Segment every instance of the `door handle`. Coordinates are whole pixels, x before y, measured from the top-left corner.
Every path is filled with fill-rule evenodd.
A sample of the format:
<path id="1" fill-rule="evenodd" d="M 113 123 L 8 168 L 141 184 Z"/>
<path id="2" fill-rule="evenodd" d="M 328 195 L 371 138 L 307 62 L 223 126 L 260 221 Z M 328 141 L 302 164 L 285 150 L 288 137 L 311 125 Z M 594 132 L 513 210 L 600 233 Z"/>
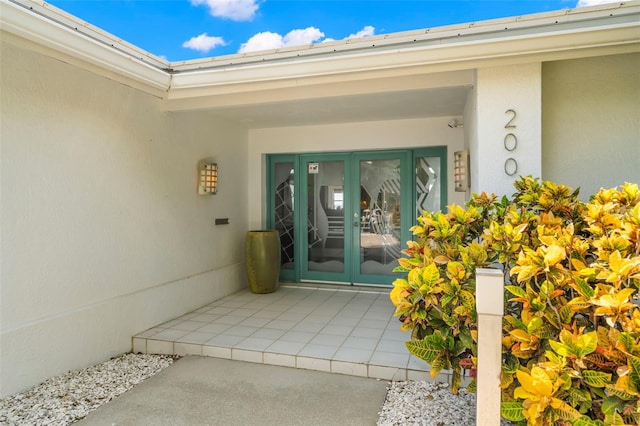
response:
<path id="1" fill-rule="evenodd" d="M 359 222 L 358 221 L 354 221 L 353 224 L 354 227 L 358 227 L 359 226 Z"/>

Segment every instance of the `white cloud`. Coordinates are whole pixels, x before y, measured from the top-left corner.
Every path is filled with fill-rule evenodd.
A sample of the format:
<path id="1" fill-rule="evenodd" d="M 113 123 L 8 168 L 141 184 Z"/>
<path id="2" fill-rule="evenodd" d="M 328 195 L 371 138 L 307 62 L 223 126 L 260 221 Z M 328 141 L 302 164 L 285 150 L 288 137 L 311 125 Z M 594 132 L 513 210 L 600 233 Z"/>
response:
<path id="1" fill-rule="evenodd" d="M 345 39 L 360 38 L 374 35 L 375 31 L 375 27 L 371 26 L 365 26 L 363 29 L 354 34 L 351 34 Z"/>
<path id="2" fill-rule="evenodd" d="M 259 7 L 260 0 L 191 0 L 191 3 L 196 6 L 204 4 L 209 7 L 211 16 L 229 19 L 236 21 L 247 21 L 253 19 L 254 16 Z"/>
<path id="3" fill-rule="evenodd" d="M 577 3 L 576 7 L 583 7 L 597 5 L 609 3 L 617 3 L 621 1 L 619 0 L 579 0 Z"/>
<path id="4" fill-rule="evenodd" d="M 310 44 L 324 37 L 324 34 L 318 29 L 313 27 L 309 27 L 305 29 L 295 29 L 283 36 L 277 33 L 269 32 L 264 32 L 258 33 L 251 37 L 247 42 L 242 44 L 238 53 L 243 53 L 262 50 L 268 50 L 291 46 Z"/>
<path id="5" fill-rule="evenodd" d="M 204 33 L 190 39 L 182 44 L 183 47 L 195 50 L 204 53 L 206 53 L 217 46 L 224 46 L 226 43 L 222 37 L 208 36 L 207 33 Z"/>
<path id="6" fill-rule="evenodd" d="M 285 46 L 289 46 L 310 44 L 324 37 L 324 33 L 323 33 L 318 29 L 314 27 L 309 27 L 305 29 L 295 29 L 289 32 L 283 39 Z"/>

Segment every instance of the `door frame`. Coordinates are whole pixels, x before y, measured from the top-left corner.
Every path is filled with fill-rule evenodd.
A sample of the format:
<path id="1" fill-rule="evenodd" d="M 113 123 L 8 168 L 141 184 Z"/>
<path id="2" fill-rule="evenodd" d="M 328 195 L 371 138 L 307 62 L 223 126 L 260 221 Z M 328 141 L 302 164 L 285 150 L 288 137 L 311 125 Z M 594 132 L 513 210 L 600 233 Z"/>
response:
<path id="1" fill-rule="evenodd" d="M 408 166 L 401 169 L 401 223 L 400 236 L 402 249 L 406 248 L 403 242 L 412 239 L 410 227 L 416 224 L 416 160 L 421 157 L 438 157 L 440 161 L 440 207 L 443 211 L 447 205 L 448 159 L 446 146 L 432 146 L 434 147 L 369 150 L 346 152 L 334 152 L 267 154 L 265 187 L 266 195 L 266 212 L 265 223 L 268 229 L 275 229 L 275 189 L 278 184 L 275 180 L 273 171 L 277 163 L 291 163 L 295 172 L 296 185 L 301 188 L 294 192 L 294 211 L 301 212 L 306 199 L 307 172 L 305 163 L 306 159 L 318 158 L 327 161 L 334 159 L 344 159 L 345 169 L 345 183 L 350 182 L 350 187 L 344 186 L 345 225 L 344 229 L 345 247 L 345 266 L 343 274 L 335 273 L 328 275 L 321 273 L 303 274 L 307 267 L 307 255 L 304 250 L 308 247 L 308 235 L 306 219 L 301 218 L 299 213 L 294 216 L 294 269 L 281 269 L 280 280 L 299 282 L 304 281 L 351 285 L 379 285 L 390 286 L 395 277 L 391 275 L 372 275 L 359 273 L 355 263 L 359 259 L 360 247 L 359 232 L 353 232 L 352 215 L 360 201 L 359 192 L 360 185 L 359 176 L 359 161 L 364 158 L 379 159 L 397 155 L 401 160 L 401 164 Z M 346 250 L 348 240 L 351 250 Z"/>

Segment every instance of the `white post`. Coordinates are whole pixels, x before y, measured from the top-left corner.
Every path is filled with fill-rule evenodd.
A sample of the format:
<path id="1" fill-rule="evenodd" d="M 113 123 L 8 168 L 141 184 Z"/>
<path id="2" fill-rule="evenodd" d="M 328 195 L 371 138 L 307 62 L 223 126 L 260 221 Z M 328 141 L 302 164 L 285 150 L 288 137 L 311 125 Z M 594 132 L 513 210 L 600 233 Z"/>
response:
<path id="1" fill-rule="evenodd" d="M 494 426 L 500 424 L 501 391 L 499 387 L 500 383 L 502 362 L 501 355 L 502 320 L 504 312 L 504 280 L 502 271 L 494 269 L 476 269 L 476 299 L 478 318 L 478 358 L 477 381 L 477 397 L 476 426 Z"/>

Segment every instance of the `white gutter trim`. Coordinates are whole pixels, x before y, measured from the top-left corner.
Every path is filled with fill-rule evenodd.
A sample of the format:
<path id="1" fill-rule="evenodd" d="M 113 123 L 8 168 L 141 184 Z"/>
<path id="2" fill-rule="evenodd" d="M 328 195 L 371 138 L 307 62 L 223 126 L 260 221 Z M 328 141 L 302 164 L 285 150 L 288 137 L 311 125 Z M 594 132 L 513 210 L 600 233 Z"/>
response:
<path id="1" fill-rule="evenodd" d="M 149 86 L 156 95 L 158 91 L 164 92 L 168 89 L 170 81 L 167 62 L 152 56 L 146 52 L 127 46 L 117 39 L 109 39 L 106 34 L 83 22 L 75 20 L 79 27 L 68 26 L 73 22 L 70 14 L 66 16 L 57 9 L 53 12 L 59 13 L 54 20 L 51 15 L 52 7 L 41 2 L 26 6 L 21 2 L 10 0 L 0 0 L 0 21 L 2 30 L 71 57 Z"/>
<path id="2" fill-rule="evenodd" d="M 142 50 L 39 0 L 0 0 L 0 22 L 2 30 L 52 50 L 55 56 L 74 59 L 80 66 L 126 84 L 131 84 L 156 96 L 176 99 L 193 96 L 194 92 L 230 85 L 270 81 L 274 82 L 312 77 L 333 76 L 389 70 L 401 73 L 424 66 L 437 65 L 454 70 L 472 67 L 495 60 L 517 60 L 533 57 L 544 60 L 546 54 L 555 58 L 598 49 L 610 52 L 634 52 L 640 50 L 640 1 L 572 9 L 406 32 L 239 55 L 171 63 Z"/>
<path id="3" fill-rule="evenodd" d="M 221 68 L 235 68 L 253 64 L 261 64 L 278 61 L 296 61 L 302 58 L 336 56 L 371 50 L 378 52 L 388 49 L 392 50 L 414 46 L 441 44 L 456 44 L 463 40 L 471 38 L 486 42 L 496 39 L 505 39 L 504 34 L 528 34 L 534 36 L 542 36 L 546 33 L 558 33 L 572 29 L 588 30 L 600 26 L 597 21 L 602 21 L 637 24 L 640 19 L 640 1 L 609 4 L 513 17 L 461 24 L 345 40 L 276 49 L 272 50 L 229 55 L 185 61 L 174 62 L 170 64 L 173 73 Z"/>
<path id="4" fill-rule="evenodd" d="M 247 64 L 228 67 L 193 71 L 184 71 L 173 75 L 172 86 L 169 98 L 177 98 L 180 89 L 193 89 L 226 85 L 316 77 L 352 73 L 420 67 L 439 64 L 450 64 L 452 69 L 458 69 L 471 67 L 476 68 L 481 61 L 583 50 L 605 47 L 626 45 L 629 51 L 640 51 L 640 37 L 629 41 L 629 30 L 636 28 L 640 31 L 640 23 L 629 23 L 624 25 L 606 26 L 593 30 L 574 30 L 536 35 L 523 35 L 497 39 L 464 41 L 450 44 L 435 44 L 428 46 L 411 46 L 386 50 L 360 50 L 345 55 L 297 58 L 295 60 Z"/>

